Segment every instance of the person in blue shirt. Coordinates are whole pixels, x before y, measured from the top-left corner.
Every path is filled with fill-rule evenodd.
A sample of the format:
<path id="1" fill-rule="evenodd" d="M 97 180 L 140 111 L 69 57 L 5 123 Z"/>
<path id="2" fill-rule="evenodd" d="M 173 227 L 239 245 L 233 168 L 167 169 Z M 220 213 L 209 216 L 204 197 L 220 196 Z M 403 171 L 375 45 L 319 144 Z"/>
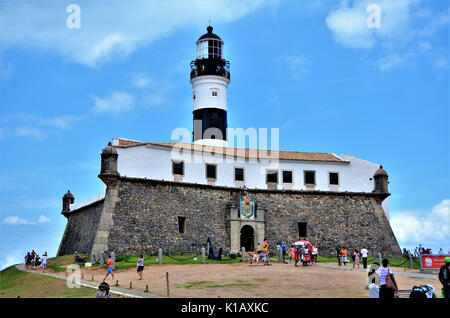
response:
<path id="1" fill-rule="evenodd" d="M 282 244 L 282 259 L 283 263 L 285 263 L 285 259 L 286 251 L 287 248 L 284 242 Z"/>

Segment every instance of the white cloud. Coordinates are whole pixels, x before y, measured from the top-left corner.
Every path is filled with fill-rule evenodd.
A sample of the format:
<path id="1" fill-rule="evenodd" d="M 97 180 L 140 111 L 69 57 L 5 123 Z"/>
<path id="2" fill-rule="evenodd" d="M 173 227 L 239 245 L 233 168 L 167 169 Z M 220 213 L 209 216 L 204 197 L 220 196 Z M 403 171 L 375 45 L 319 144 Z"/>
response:
<path id="1" fill-rule="evenodd" d="M 364 48 L 368 49 L 374 47 L 378 41 L 387 42 L 392 41 L 398 41 L 404 38 L 410 25 L 411 15 L 411 11 L 418 2 L 418 0 L 398 0 L 394 1 L 388 0 L 380 0 L 376 1 L 368 0 L 356 1 L 342 0 L 337 8 L 331 11 L 326 19 L 327 26 L 331 31 L 336 42 L 344 46 L 354 48 Z M 367 7 L 374 2 L 381 8 L 381 23 L 380 28 L 369 28 L 367 24 L 367 20 L 371 13 L 366 11 Z"/>
<path id="2" fill-rule="evenodd" d="M 21 252 L 17 252 L 15 253 L 7 256 L 2 260 L 0 262 L 0 270 L 2 270 L 6 268 L 16 264 L 23 263 L 24 261 L 24 256 L 21 255 Z"/>
<path id="3" fill-rule="evenodd" d="M 435 63 L 435 67 L 438 69 L 447 70 L 448 72 L 448 61 L 446 57 L 442 57 L 438 59 L 437 59 Z"/>
<path id="4" fill-rule="evenodd" d="M 52 220 L 47 217 L 43 215 L 40 215 L 39 219 L 38 219 L 37 223 L 45 223 L 52 222 L 50 221 Z"/>
<path id="5" fill-rule="evenodd" d="M 128 93 L 118 91 L 120 92 L 113 92 L 111 95 L 102 97 L 93 96 L 94 101 L 94 105 L 91 110 L 96 113 L 109 113 L 115 115 L 126 112 L 131 111 L 134 107 L 134 96 Z"/>
<path id="6" fill-rule="evenodd" d="M 389 70 L 393 68 L 400 67 L 405 65 L 412 55 L 413 54 L 402 54 L 394 53 L 389 55 L 388 55 L 381 58 L 377 61 L 377 66 L 378 64 L 379 69 L 384 71 Z"/>
<path id="7" fill-rule="evenodd" d="M 24 2 L 10 1 L 3 2 L 0 12 L 0 47 L 16 47 L 28 49 L 37 49 L 61 55 L 71 61 L 93 66 L 106 62 L 125 59 L 137 49 L 147 46 L 156 40 L 169 35 L 177 30 L 188 27 L 204 27 L 210 19 L 214 25 L 234 21 L 241 18 L 251 12 L 266 6 L 278 6 L 279 0 L 243 0 L 239 1 L 231 0 L 209 1 L 198 0 L 192 1 L 179 0 L 163 1 L 144 1 L 134 0 L 124 1 L 114 0 L 106 2 L 79 0 L 75 2 L 80 6 L 81 20 L 80 28 L 67 28 L 66 21 L 71 13 L 67 13 L 66 9 L 69 3 L 53 1 L 44 3 L 33 1 Z"/>
<path id="8" fill-rule="evenodd" d="M 283 69 L 287 68 L 289 70 L 288 72 L 284 71 L 284 73 L 290 74 L 294 80 L 298 80 L 303 78 L 310 73 L 310 64 L 311 64 L 310 60 L 301 54 L 294 55 L 285 55 L 280 58 Z"/>
<path id="9" fill-rule="evenodd" d="M 39 215 L 41 216 L 35 221 L 31 220 L 26 220 L 18 216 L 10 216 L 6 217 L 3 221 L 3 224 L 12 225 L 23 225 L 38 224 L 51 222 L 51 219 L 43 215 Z"/>
<path id="10" fill-rule="evenodd" d="M 69 130 L 75 123 L 84 119 L 84 116 L 66 116 L 44 117 L 21 113 L 6 115 L 0 117 L 0 123 L 2 126 L 0 130 L 0 138 L 13 137 L 23 137 L 41 141 L 46 139 L 51 130 Z"/>
<path id="11" fill-rule="evenodd" d="M 134 87 L 141 88 L 145 88 L 154 83 L 154 82 L 148 75 L 144 74 L 133 74 L 132 77 L 132 84 Z"/>
<path id="12" fill-rule="evenodd" d="M 391 212 L 391 218 L 390 222 L 393 230 L 400 244 L 404 246 L 416 246 L 420 243 L 424 246 L 438 246 L 443 247 L 450 244 L 450 199 L 446 199 L 432 208 L 431 213 L 426 213 L 422 211 L 395 211 Z"/>
<path id="13" fill-rule="evenodd" d="M 3 220 L 3 224 L 14 225 L 18 225 L 29 224 L 29 222 L 28 221 L 17 216 L 8 216 Z"/>

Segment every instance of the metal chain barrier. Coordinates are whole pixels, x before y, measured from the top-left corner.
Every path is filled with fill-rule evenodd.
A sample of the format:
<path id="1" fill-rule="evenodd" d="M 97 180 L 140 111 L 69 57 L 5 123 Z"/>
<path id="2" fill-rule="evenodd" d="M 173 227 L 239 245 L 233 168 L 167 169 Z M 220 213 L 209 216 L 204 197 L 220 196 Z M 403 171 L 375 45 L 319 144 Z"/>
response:
<path id="1" fill-rule="evenodd" d="M 367 260 L 367 264 L 372 263 L 378 260 L 378 257 L 374 257 L 373 259 Z"/>
<path id="2" fill-rule="evenodd" d="M 413 258 L 413 262 L 419 265 L 421 265 L 420 260 L 417 258 Z"/>
<path id="3" fill-rule="evenodd" d="M 194 255 L 193 257 L 185 259 L 177 259 L 166 254 L 165 256 L 173 260 L 178 261 L 186 261 L 191 260 L 201 255 Z"/>
<path id="4" fill-rule="evenodd" d="M 389 264 L 393 266 L 400 266 L 406 263 L 407 262 L 409 262 L 409 259 L 405 259 L 401 264 L 394 264 L 390 262 Z"/>

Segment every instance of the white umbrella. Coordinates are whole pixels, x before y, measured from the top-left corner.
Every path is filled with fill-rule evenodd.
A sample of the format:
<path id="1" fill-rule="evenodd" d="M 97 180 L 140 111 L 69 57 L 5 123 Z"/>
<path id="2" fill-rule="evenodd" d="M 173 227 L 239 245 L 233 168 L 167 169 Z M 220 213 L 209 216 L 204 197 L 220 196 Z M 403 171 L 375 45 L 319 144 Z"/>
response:
<path id="1" fill-rule="evenodd" d="M 309 241 L 303 240 L 299 240 L 301 241 L 297 241 L 292 244 L 296 245 L 312 245 Z"/>

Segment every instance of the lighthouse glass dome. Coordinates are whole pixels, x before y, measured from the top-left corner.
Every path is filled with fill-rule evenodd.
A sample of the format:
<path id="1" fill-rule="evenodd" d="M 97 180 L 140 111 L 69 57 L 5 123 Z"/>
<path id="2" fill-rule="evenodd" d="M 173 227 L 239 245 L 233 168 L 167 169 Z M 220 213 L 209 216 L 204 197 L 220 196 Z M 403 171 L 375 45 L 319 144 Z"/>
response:
<path id="1" fill-rule="evenodd" d="M 202 39 L 197 42 L 197 59 L 204 59 L 202 58 L 209 59 L 207 58 L 214 59 L 221 59 L 222 57 L 222 53 L 223 43 L 221 40 L 213 39 Z"/>

